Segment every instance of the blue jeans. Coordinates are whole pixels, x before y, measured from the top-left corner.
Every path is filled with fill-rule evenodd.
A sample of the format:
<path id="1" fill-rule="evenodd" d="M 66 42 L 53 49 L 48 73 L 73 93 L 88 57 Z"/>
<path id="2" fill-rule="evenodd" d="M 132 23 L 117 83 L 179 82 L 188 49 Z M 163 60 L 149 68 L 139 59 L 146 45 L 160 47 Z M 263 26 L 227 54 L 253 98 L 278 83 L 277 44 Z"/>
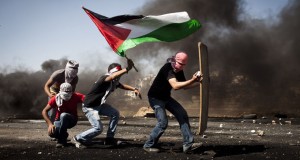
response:
<path id="1" fill-rule="evenodd" d="M 73 127 L 77 124 L 77 117 L 68 113 L 61 113 L 60 117 L 61 118 L 55 121 L 54 122 L 55 127 L 55 131 L 54 135 L 50 136 L 55 138 L 61 143 L 66 143 L 68 135 L 67 130 Z"/>
<path id="2" fill-rule="evenodd" d="M 193 144 L 194 140 L 193 134 L 192 133 L 190 129 L 189 119 L 186 111 L 177 101 L 172 98 L 169 99 L 165 101 L 160 100 L 150 97 L 148 97 L 151 108 L 155 111 L 155 115 L 158 122 L 150 134 L 150 136 L 144 145 L 144 148 L 147 148 L 156 147 L 157 144 L 159 139 L 164 132 L 167 128 L 168 124 L 168 120 L 166 112 L 166 109 L 173 114 L 179 123 L 180 127 L 183 137 L 183 146 L 184 148 L 189 147 Z"/>
<path id="3" fill-rule="evenodd" d="M 48 111 L 48 115 L 51 122 L 54 122 L 55 121 L 56 113 L 57 109 L 56 108 L 52 108 Z"/>
<path id="4" fill-rule="evenodd" d="M 76 134 L 76 139 L 82 142 L 87 142 L 91 141 L 91 139 L 102 133 L 103 129 L 103 124 L 102 124 L 100 119 L 100 115 L 104 115 L 110 117 L 110 120 L 107 132 L 107 137 L 109 138 L 113 138 L 115 134 L 119 118 L 119 111 L 115 109 L 111 106 L 107 104 L 102 104 L 101 106 L 91 107 L 85 107 L 83 103 L 82 108 L 82 109 L 89 121 L 92 127 L 92 128 L 85 131 L 77 135 Z"/>

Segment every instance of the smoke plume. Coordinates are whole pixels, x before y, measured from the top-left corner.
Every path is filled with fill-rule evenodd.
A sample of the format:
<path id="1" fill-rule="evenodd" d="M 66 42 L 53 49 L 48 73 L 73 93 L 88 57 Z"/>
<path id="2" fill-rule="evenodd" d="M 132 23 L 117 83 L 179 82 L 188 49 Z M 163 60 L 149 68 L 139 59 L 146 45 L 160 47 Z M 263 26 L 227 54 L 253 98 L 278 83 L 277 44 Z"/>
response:
<path id="1" fill-rule="evenodd" d="M 244 10 L 245 2 L 240 0 L 230 0 L 225 2 L 216 0 L 207 1 L 203 0 L 191 0 L 183 1 L 162 0 L 147 3 L 139 12 L 144 15 L 159 14 L 182 11 L 187 11 L 191 18 L 199 20 L 203 26 L 199 31 L 185 39 L 172 43 L 165 43 L 147 44 L 143 45 L 138 49 L 132 50 L 129 54 L 137 60 L 144 59 L 149 60 L 146 66 L 157 71 L 164 61 L 166 56 L 170 56 L 179 50 L 185 50 L 191 57 L 188 65 L 186 69 L 186 74 L 187 78 L 193 74 L 199 67 L 198 60 L 197 42 L 200 41 L 208 45 L 210 74 L 211 79 L 210 90 L 210 114 L 220 114 L 218 113 L 233 115 L 248 112 L 252 112 L 264 114 L 276 113 L 280 112 L 290 114 L 298 113 L 300 87 L 299 83 L 299 74 L 300 56 L 297 52 L 300 46 L 299 35 L 297 31 L 299 27 L 299 6 L 300 2 L 294 0 L 290 1 L 277 17 L 270 17 L 270 19 L 260 20 L 251 18 Z M 189 92 L 185 98 L 187 100 L 198 93 L 198 89 L 193 92 Z M 183 97 L 181 94 L 176 96 Z M 145 66 L 141 62 L 140 65 Z"/>
<path id="2" fill-rule="evenodd" d="M 300 1 L 290 0 L 288 4 L 277 17 L 272 17 L 263 20 L 251 18 L 244 10 L 245 2 L 241 0 L 229 0 L 225 1 L 215 0 L 187 0 L 183 1 L 163 0 L 149 2 L 136 13 L 144 15 L 156 15 L 174 12 L 187 11 L 191 18 L 199 20 L 203 27 L 197 32 L 182 40 L 170 43 L 145 43 L 127 51 L 127 56 L 133 60 L 139 72 L 132 71 L 121 79 L 122 83 L 136 85 L 144 78 L 150 75 L 155 75 L 168 58 L 181 49 L 189 54 L 189 63 L 185 69 L 186 79 L 190 78 L 199 68 L 197 43 L 200 41 L 208 46 L 210 78 L 210 104 L 209 115 L 214 116 L 236 116 L 243 113 L 253 112 L 259 114 L 285 113 L 299 116 L 300 76 L 300 57 L 298 53 L 300 45 L 300 34 L 297 34 L 300 27 Z M 31 73 L 27 71 L 18 71 L 8 74 L 0 74 L 0 93 L 1 113 L 8 112 L 16 114 L 32 114 L 40 115 L 41 109 L 47 104 L 47 97 L 43 90 L 43 85 L 54 70 L 64 68 L 66 59 L 59 60 L 47 60 L 41 66 L 42 71 Z M 101 73 L 105 73 L 109 62 L 102 57 L 98 61 L 102 66 L 94 70 L 80 68 L 78 91 L 86 94 L 90 87 Z M 124 92 L 118 92 L 110 96 L 110 101 L 115 104 L 118 109 L 123 110 L 130 109 L 131 104 L 139 107 L 148 105 L 146 96 L 150 83 L 141 87 L 143 94 L 143 101 L 139 102 L 122 100 Z M 198 88 L 187 91 L 173 92 L 174 96 L 188 109 L 195 110 L 198 105 L 190 107 L 186 104 L 193 104 L 199 95 Z M 122 66 L 126 66 L 125 60 L 120 58 L 115 62 L 122 63 Z"/>

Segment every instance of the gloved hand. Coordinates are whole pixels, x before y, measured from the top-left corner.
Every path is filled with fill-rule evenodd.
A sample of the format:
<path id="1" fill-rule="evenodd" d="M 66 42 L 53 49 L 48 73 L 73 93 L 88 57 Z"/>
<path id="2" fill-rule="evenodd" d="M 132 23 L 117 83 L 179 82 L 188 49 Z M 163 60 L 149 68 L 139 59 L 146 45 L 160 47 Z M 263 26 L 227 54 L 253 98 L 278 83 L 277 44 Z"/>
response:
<path id="1" fill-rule="evenodd" d="M 132 68 L 134 65 L 133 61 L 131 59 L 127 59 L 127 67 L 126 68 L 127 72 L 132 69 Z"/>

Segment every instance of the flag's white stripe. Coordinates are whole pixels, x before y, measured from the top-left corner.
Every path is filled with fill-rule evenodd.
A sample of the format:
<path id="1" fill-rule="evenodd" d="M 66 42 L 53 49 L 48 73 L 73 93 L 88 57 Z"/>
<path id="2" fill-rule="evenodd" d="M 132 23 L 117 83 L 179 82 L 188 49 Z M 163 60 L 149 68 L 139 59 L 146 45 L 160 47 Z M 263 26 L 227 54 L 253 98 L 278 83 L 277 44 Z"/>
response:
<path id="1" fill-rule="evenodd" d="M 117 26 L 123 28 L 130 29 L 131 31 L 129 36 L 127 37 L 129 38 L 133 38 L 141 36 L 149 33 L 163 26 L 174 23 L 182 23 L 190 20 L 190 18 L 187 12 L 175 12 L 177 13 L 172 13 L 156 16 L 147 16 L 141 19 L 137 19 L 129 21 L 125 22 L 127 23 L 122 23 L 115 26 Z"/>

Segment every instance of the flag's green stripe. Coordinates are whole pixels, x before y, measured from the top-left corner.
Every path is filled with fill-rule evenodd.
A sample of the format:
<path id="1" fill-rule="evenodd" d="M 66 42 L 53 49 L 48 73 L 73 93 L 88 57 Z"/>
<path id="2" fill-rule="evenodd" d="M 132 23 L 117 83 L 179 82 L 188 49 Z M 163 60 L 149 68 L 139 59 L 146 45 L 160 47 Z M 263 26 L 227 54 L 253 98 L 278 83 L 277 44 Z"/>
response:
<path id="1" fill-rule="evenodd" d="M 132 48 L 142 43 L 147 42 L 157 42 L 161 41 L 170 42 L 182 39 L 186 37 L 196 31 L 201 27 L 201 24 L 196 20 L 190 20 L 184 23 L 177 23 L 167 25 L 151 32 L 145 35 L 141 35 L 140 37 L 133 38 L 125 40 L 122 44 L 118 49 L 118 54 L 122 56 L 124 56 L 124 52 L 128 49 Z"/>

